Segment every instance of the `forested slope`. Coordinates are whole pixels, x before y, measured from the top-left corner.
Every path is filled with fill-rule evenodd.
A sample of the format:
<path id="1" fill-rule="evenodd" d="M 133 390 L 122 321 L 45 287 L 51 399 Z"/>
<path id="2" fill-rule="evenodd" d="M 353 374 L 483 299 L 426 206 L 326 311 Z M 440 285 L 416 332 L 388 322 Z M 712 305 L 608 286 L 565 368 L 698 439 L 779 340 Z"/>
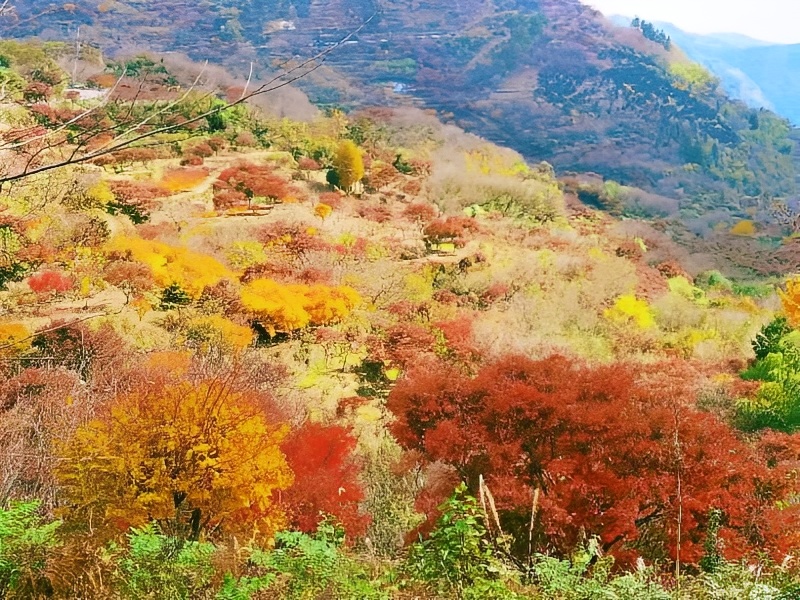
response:
<path id="1" fill-rule="evenodd" d="M 3 177 L 58 160 L 83 144 L 104 144 L 138 112 L 172 128 L 97 159 L 23 177 L 2 188 L 0 240 L 0 594 L 10 598 L 592 598 L 612 594 L 626 598 L 791 597 L 796 594 L 798 409 L 800 281 L 775 275 L 730 279 L 673 243 L 662 220 L 615 217 L 592 203 L 628 211 L 643 192 L 586 176 L 558 179 L 548 163 L 526 164 L 521 156 L 415 110 L 330 111 L 307 123 L 269 117 L 244 104 L 194 120 L 226 90 L 195 89 L 184 98 L 174 87 L 185 75 L 138 62 L 157 72 L 146 88 L 124 77 L 106 99 L 64 90 L 58 45 L 2 43 L 6 95 L 1 106 Z M 754 222 L 717 232 L 719 241 L 763 243 Z"/>
<path id="2" fill-rule="evenodd" d="M 687 219 L 718 209 L 715 219 L 744 219 L 751 208 L 766 218 L 773 198 L 789 198 L 796 192 L 788 125 L 769 112 L 756 113 L 727 97 L 713 77 L 690 63 L 675 49 L 668 50 L 631 28 L 614 29 L 600 14 L 576 1 L 463 1 L 452 4 L 390 0 L 354 2 L 205 2 L 189 11 L 180 1 L 161 2 L 89 2 L 48 10 L 49 2 L 33 1 L 16 7 L 17 17 L 5 17 L 5 35 L 24 36 L 38 34 L 73 39 L 80 25 L 83 35 L 111 50 L 174 50 L 225 64 L 242 77 L 254 58 L 264 66 L 290 58 L 308 56 L 344 38 L 372 17 L 367 26 L 329 57 L 325 68 L 300 82 L 316 103 L 349 107 L 391 104 L 408 104 L 433 108 L 466 129 L 521 152 L 528 160 L 547 160 L 561 171 L 594 171 L 608 178 L 677 199 Z"/>

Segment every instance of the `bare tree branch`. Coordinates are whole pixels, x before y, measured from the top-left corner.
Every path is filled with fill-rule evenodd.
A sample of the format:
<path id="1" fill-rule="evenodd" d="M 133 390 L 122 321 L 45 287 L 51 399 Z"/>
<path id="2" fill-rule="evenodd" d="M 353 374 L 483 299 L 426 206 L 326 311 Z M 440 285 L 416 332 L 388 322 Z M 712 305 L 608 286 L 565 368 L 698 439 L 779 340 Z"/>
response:
<path id="1" fill-rule="evenodd" d="M 156 111 L 119 134 L 100 148 L 82 155 L 77 155 L 75 151 L 68 157 L 51 163 L 33 167 L 33 159 L 42 153 L 37 151 L 21 172 L 0 176 L 0 188 L 4 184 L 70 165 L 84 163 L 125 148 L 150 137 L 177 130 L 244 103 L 252 98 L 272 92 L 287 86 L 311 74 L 322 66 L 331 53 L 335 51 L 365 28 L 378 14 L 374 13 L 357 28 L 332 45 L 292 67 L 281 72 L 252 91 L 247 92 L 252 76 L 252 68 L 243 94 L 237 99 L 212 108 L 181 123 L 167 125 L 135 135 L 144 126 L 157 116 L 185 101 L 198 84 L 207 65 L 203 69 L 187 92 L 179 99 Z M 288 60 L 282 64 L 288 64 Z"/>
<path id="2" fill-rule="evenodd" d="M 4 145 L 0 145 L 0 150 L 14 150 L 37 141 L 40 141 L 52 136 L 64 130 L 107 104 L 110 98 L 124 77 L 124 72 L 106 95 L 102 102 L 90 108 L 62 124 L 57 128 L 52 130 L 48 130 L 41 135 L 30 138 L 18 143 Z"/>

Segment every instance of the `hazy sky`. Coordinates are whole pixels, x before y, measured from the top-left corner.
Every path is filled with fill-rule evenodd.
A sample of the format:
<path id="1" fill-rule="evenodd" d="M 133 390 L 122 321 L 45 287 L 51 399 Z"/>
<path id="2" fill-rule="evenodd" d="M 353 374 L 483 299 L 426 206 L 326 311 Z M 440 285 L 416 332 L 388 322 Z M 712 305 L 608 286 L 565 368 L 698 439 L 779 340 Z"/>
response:
<path id="1" fill-rule="evenodd" d="M 758 39 L 782 43 L 800 43 L 800 0 L 582 0 L 587 4 L 591 5 L 607 15 L 618 14 L 628 16 L 638 16 L 649 21 L 667 21 L 685 30 L 698 33 L 727 32 L 741 33 Z"/>

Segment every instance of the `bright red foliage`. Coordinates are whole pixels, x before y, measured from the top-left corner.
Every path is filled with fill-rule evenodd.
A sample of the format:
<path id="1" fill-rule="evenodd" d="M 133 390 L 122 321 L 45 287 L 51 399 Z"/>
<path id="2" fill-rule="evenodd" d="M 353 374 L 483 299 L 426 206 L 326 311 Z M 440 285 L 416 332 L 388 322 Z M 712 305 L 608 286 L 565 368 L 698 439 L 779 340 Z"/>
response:
<path id="1" fill-rule="evenodd" d="M 69 291 L 73 288 L 74 284 L 73 280 L 68 276 L 60 272 L 54 271 L 44 271 L 31 276 L 27 282 L 30 288 L 38 294 L 57 293 L 63 293 Z"/>
<path id="2" fill-rule="evenodd" d="M 475 220 L 467 217 L 456 216 L 452 216 L 444 219 L 439 219 L 430 223 L 424 230 L 424 234 L 427 240 L 431 243 L 453 242 L 459 246 L 463 246 L 466 242 L 469 234 L 479 231 L 479 226 Z"/>
<path id="3" fill-rule="evenodd" d="M 353 457 L 356 441 L 345 427 L 314 424 L 305 424 L 284 442 L 282 449 L 295 475 L 295 481 L 291 488 L 281 495 L 293 525 L 303 531 L 308 532 L 315 531 L 322 513 L 332 515 L 340 522 L 351 538 L 363 534 L 369 522 L 369 516 L 359 514 L 359 504 L 365 497 L 358 480 L 360 469 Z"/>
<path id="4" fill-rule="evenodd" d="M 231 208 L 238 206 L 249 206 L 249 202 L 256 197 L 263 197 L 273 201 L 279 201 L 291 195 L 295 191 L 284 178 L 274 173 L 273 169 L 268 166 L 261 166 L 249 163 L 241 163 L 224 170 L 213 185 L 215 207 L 219 209 Z"/>
<path id="5" fill-rule="evenodd" d="M 774 520 L 785 521 L 794 511 L 779 513 L 775 503 L 793 492 L 782 481 L 780 469 L 771 470 L 752 447 L 737 438 L 731 428 L 710 413 L 701 412 L 688 403 L 693 395 L 687 366 L 676 363 L 657 365 L 651 370 L 621 366 L 588 367 L 558 356 L 538 361 L 511 355 L 481 369 L 473 380 L 452 367 L 439 362 L 414 370 L 391 391 L 387 406 L 398 416 L 392 430 L 403 447 L 420 452 L 431 462 L 440 461 L 451 465 L 476 494 L 479 475 L 484 476 L 497 501 L 506 530 L 516 533 L 520 553 L 525 554 L 533 490 L 541 489 L 535 533 L 537 548 L 569 553 L 585 535 L 598 535 L 606 548 L 624 562 L 640 555 L 653 559 L 662 557 L 665 544 L 670 559 L 676 556 L 678 513 L 682 510 L 680 558 L 685 563 L 696 563 L 702 555 L 709 512 L 714 508 L 723 512 L 721 553 L 733 560 L 760 546 L 785 551 L 795 540 L 774 525 Z"/>

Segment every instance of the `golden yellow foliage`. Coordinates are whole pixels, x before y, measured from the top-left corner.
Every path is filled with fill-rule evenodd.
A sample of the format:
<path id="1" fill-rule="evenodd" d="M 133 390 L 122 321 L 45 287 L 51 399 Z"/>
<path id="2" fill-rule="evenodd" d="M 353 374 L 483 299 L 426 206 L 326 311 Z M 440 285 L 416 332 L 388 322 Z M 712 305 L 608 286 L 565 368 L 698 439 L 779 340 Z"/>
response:
<path id="1" fill-rule="evenodd" d="M 786 281 L 786 292 L 779 290 L 779 293 L 782 303 L 783 310 L 790 323 L 795 327 L 800 327 L 800 276 Z"/>
<path id="2" fill-rule="evenodd" d="M 144 264 L 150 269 L 154 281 L 162 288 L 176 283 L 192 297 L 198 297 L 205 287 L 214 285 L 225 279 L 234 279 L 234 274 L 213 257 L 193 252 L 185 248 L 172 246 L 156 241 L 121 236 L 113 239 L 105 247 L 106 251 L 127 255 L 136 261 Z"/>
<path id="3" fill-rule="evenodd" d="M 613 322 L 626 322 L 631 321 L 644 330 L 655 326 L 655 321 L 650 307 L 646 300 L 640 299 L 633 295 L 623 295 L 618 298 L 613 307 L 605 310 L 605 317 Z"/>
<path id="4" fill-rule="evenodd" d="M 66 518 L 89 522 L 112 537 L 115 529 L 142 525 L 155 520 L 166 531 L 182 537 L 196 538 L 206 531 L 219 527 L 226 534 L 259 534 L 268 537 L 286 525 L 284 514 L 275 500 L 275 492 L 290 487 L 294 477 L 279 446 L 288 431 L 287 426 L 268 423 L 258 400 L 215 380 L 193 385 L 187 382 L 165 386 L 153 386 L 142 392 L 120 397 L 113 401 L 106 417 L 83 426 L 60 449 L 60 461 L 56 473 L 69 507 L 65 512 Z"/>
<path id="5" fill-rule="evenodd" d="M 148 312 L 153 308 L 150 302 L 146 298 L 142 297 L 138 297 L 133 300 L 130 304 L 133 309 L 135 310 L 140 320 L 144 317 L 144 315 Z"/>
<path id="6" fill-rule="evenodd" d="M 245 269 L 267 261 L 267 256 L 264 245 L 255 241 L 238 241 L 233 243 L 226 253 L 226 258 L 233 267 L 239 269 Z"/>
<path id="7" fill-rule="evenodd" d="M 30 331 L 24 324 L 13 322 L 0 322 L 0 357 L 8 357 L 26 351 L 30 346 L 30 340 L 25 339 L 31 335 Z"/>
<path id="8" fill-rule="evenodd" d="M 314 211 L 315 215 L 323 220 L 327 218 L 333 211 L 332 207 L 324 203 L 320 203 L 315 206 Z"/>
<path id="9" fill-rule="evenodd" d="M 673 78 L 675 87 L 682 90 L 702 92 L 710 90 L 716 83 L 715 77 L 706 69 L 698 63 L 690 62 L 675 62 L 669 66 L 669 71 Z"/>
<path id="10" fill-rule="evenodd" d="M 161 182 L 161 186 L 173 193 L 191 190 L 197 187 L 207 178 L 209 174 L 207 170 L 202 168 L 181 168 L 168 171 L 163 175 Z"/>
<path id="11" fill-rule="evenodd" d="M 206 346 L 213 346 L 229 350 L 241 350 L 251 345 L 254 339 L 254 335 L 251 328 L 238 324 L 220 315 L 213 315 L 192 320 L 188 332 L 188 337 Z"/>
<path id="12" fill-rule="evenodd" d="M 750 220 L 742 220 L 735 224 L 730 230 L 730 233 L 734 235 L 745 236 L 752 236 L 756 234 L 756 228 L 754 223 Z"/>
<path id="13" fill-rule="evenodd" d="M 339 177 L 339 181 L 340 187 L 344 190 L 350 190 L 352 186 L 363 178 L 365 171 L 361 152 L 355 143 L 350 140 L 345 140 L 340 143 L 334 158 L 334 166 Z"/>
<path id="14" fill-rule="evenodd" d="M 86 193 L 87 198 L 95 205 L 104 206 L 110 202 L 114 201 L 115 197 L 108 183 L 101 179 L 89 188 Z"/>
<path id="15" fill-rule="evenodd" d="M 310 285 L 296 284 L 283 284 L 267 279 L 258 279 L 247 284 L 242 290 L 241 297 L 243 305 L 258 316 L 271 333 L 279 331 L 287 332 L 309 326 L 329 323 L 346 317 L 361 300 L 356 291 L 346 286 L 333 287 L 321 284 Z"/>
<path id="16" fill-rule="evenodd" d="M 471 150 L 465 153 L 465 158 L 467 171 L 471 173 L 479 173 L 485 175 L 498 175 L 509 176 L 524 175 L 530 172 L 530 168 L 525 163 L 520 156 L 515 153 L 508 151 L 501 152 L 497 147 L 486 145 L 477 149 Z"/>

